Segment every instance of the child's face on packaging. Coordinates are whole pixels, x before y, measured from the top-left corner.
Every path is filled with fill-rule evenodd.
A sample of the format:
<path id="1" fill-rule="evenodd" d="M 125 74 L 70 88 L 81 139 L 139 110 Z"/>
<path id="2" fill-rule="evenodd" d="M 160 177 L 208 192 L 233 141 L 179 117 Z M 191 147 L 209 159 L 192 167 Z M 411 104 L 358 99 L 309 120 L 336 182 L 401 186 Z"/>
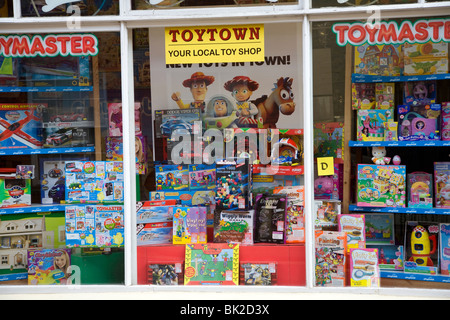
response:
<path id="1" fill-rule="evenodd" d="M 66 259 L 64 255 L 62 255 L 58 257 L 53 258 L 55 259 L 55 264 L 60 268 L 62 268 L 66 266 Z"/>

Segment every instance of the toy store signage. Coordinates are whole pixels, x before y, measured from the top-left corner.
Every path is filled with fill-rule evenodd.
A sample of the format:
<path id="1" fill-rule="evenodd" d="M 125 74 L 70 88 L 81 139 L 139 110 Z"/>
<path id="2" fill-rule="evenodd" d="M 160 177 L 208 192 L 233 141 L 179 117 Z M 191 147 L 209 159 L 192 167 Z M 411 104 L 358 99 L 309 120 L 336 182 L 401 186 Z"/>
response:
<path id="1" fill-rule="evenodd" d="M 26 35 L 16 35 L 0 36 L 0 55 L 7 57 L 34 57 L 39 56 L 43 57 L 66 56 L 94 56 L 98 54 L 98 39 L 93 34 L 61 34 L 59 35 L 49 35 L 43 36 L 39 35 L 35 35 L 31 37 Z"/>
<path id="2" fill-rule="evenodd" d="M 221 26 L 189 27 L 165 28 L 165 46 L 166 64 L 193 63 L 212 63 L 264 61 L 264 25 L 237 25 L 233 26 Z"/>
<path id="3" fill-rule="evenodd" d="M 402 44 L 406 42 L 413 43 L 424 43 L 429 41 L 438 42 L 443 41 L 450 42 L 450 19 L 435 19 L 431 20 L 419 20 L 415 22 L 408 21 L 404 21 L 400 24 L 393 21 L 388 22 L 384 21 L 375 24 L 365 23 L 338 23 L 334 24 L 332 30 L 336 34 L 338 45 L 343 46 L 349 44 L 355 46 L 359 46 L 365 43 L 372 45 L 395 44 Z"/>

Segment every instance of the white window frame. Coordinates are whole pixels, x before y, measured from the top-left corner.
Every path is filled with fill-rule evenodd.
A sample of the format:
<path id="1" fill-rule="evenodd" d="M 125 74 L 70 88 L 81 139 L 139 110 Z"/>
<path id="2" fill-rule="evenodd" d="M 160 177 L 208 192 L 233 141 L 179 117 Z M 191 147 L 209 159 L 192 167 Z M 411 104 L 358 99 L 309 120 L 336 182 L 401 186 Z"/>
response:
<path id="1" fill-rule="evenodd" d="M 131 10 L 131 0 L 120 0 L 119 16 L 86 16 L 77 18 L 81 27 L 71 32 L 119 32 L 121 47 L 122 94 L 124 133 L 124 159 L 125 189 L 127 193 L 125 197 L 125 285 L 91 286 L 82 286 L 76 289 L 88 292 L 154 291 L 178 291 L 176 287 L 143 286 L 137 284 L 137 255 L 135 231 L 136 219 L 135 201 L 136 197 L 136 180 L 134 158 L 134 137 L 128 133 L 134 132 L 134 107 L 133 62 L 132 30 L 138 28 L 164 27 L 178 25 L 182 26 L 255 23 L 273 23 L 296 22 L 302 24 L 303 101 L 305 172 L 314 172 L 313 147 L 313 92 L 312 87 L 313 71 L 312 36 L 311 32 L 312 22 L 329 21 L 343 21 L 360 20 L 370 16 L 374 10 L 379 10 L 382 19 L 441 16 L 446 12 L 450 12 L 450 1 L 434 2 L 427 3 L 423 0 L 410 4 L 346 7 L 311 8 L 309 1 L 299 0 L 299 4 L 240 7 L 176 8 L 165 10 Z M 211 287 L 207 288 L 183 287 L 183 291 L 244 292 L 343 293 L 365 293 L 386 295 L 409 296 L 413 295 L 422 296 L 450 297 L 450 290 L 385 288 L 372 289 L 340 288 L 330 288 L 314 287 L 314 240 L 312 214 L 314 199 L 312 174 L 305 175 L 306 251 L 306 287 L 281 286 L 265 287 Z M 60 33 L 67 32 L 67 24 L 72 17 L 21 17 L 20 0 L 13 0 L 13 17 L 0 18 L 0 29 L 2 34 L 39 33 Z M 1 286 L 0 290 L 5 293 L 58 293 L 71 292 L 69 287 L 59 287 L 43 288 L 35 286 Z"/>

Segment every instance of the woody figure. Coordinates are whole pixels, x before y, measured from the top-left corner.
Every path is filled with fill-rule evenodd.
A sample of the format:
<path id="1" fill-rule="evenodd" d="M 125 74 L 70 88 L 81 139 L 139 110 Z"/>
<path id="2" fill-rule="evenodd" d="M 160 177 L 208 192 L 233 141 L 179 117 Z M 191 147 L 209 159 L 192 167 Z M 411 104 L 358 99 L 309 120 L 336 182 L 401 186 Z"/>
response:
<path id="1" fill-rule="evenodd" d="M 215 79 L 214 76 L 206 76 L 201 72 L 197 72 L 192 74 L 191 78 L 183 81 L 183 87 L 190 88 L 194 101 L 189 104 L 185 105 L 181 99 L 179 91 L 172 94 L 171 98 L 176 102 L 180 109 L 195 108 L 199 108 L 204 114 L 206 105 L 204 101 L 206 96 L 207 91 L 207 87 L 213 83 Z"/>

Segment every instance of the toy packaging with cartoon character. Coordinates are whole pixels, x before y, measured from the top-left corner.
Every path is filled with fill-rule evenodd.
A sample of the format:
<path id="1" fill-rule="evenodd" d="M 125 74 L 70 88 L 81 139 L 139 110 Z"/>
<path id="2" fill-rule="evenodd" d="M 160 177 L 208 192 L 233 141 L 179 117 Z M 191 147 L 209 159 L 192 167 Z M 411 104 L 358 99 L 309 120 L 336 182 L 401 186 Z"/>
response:
<path id="1" fill-rule="evenodd" d="M 357 117 L 357 141 L 383 141 L 385 132 L 384 127 L 384 122 L 394 121 L 394 114 L 393 109 L 372 109 L 370 110 L 358 110 Z"/>
<path id="2" fill-rule="evenodd" d="M 366 43 L 360 46 L 355 47 L 355 73 L 360 74 L 386 76 L 400 76 L 402 72 L 402 67 L 403 61 L 401 53 L 402 49 L 401 45 L 396 44 L 376 45 L 371 45 Z"/>
<path id="3" fill-rule="evenodd" d="M 180 191 L 184 190 L 189 191 L 189 170 L 187 165 L 156 165 L 155 168 L 156 190 L 171 190 Z"/>
<path id="4" fill-rule="evenodd" d="M 441 109 L 441 105 L 433 103 L 425 105 L 420 104 L 416 105 L 398 105 L 398 141 L 404 141 L 435 140 L 440 140 Z"/>
<path id="5" fill-rule="evenodd" d="M 178 206 L 173 208 L 173 244 L 203 243 L 206 243 L 206 207 L 194 207 Z"/>
<path id="6" fill-rule="evenodd" d="M 407 177 L 408 203 L 408 207 L 413 208 L 433 208 L 433 175 L 423 172 L 414 172 L 408 174 Z"/>
<path id="7" fill-rule="evenodd" d="M 435 162 L 434 165 L 435 190 L 435 208 L 450 208 L 450 162 Z"/>
<path id="8" fill-rule="evenodd" d="M 446 141 L 450 141 L 450 102 L 442 102 L 441 107 L 441 140 Z"/>
<path id="9" fill-rule="evenodd" d="M 448 73 L 448 42 L 439 42 L 435 43 L 430 41 L 425 43 L 414 43 L 412 44 L 408 43 L 403 44 L 404 62 L 404 75 L 406 76 L 436 74 L 444 74 Z"/>
<path id="10" fill-rule="evenodd" d="M 282 186 L 274 188 L 273 193 L 276 194 L 285 194 L 287 197 L 286 220 L 286 224 L 285 228 L 286 234 L 286 243 L 304 243 L 305 239 L 305 228 L 304 205 L 304 186 Z"/>
<path id="11" fill-rule="evenodd" d="M 348 250 L 355 248 L 366 248 L 365 223 L 365 215 L 355 214 L 342 214 L 338 216 L 338 231 L 347 233 L 347 246 Z"/>
<path id="12" fill-rule="evenodd" d="M 440 271 L 442 275 L 450 275 L 449 270 L 450 272 L 450 267 L 449 269 L 450 263 L 450 224 L 446 223 L 441 223 L 440 226 Z"/>
<path id="13" fill-rule="evenodd" d="M 265 286 L 276 285 L 277 281 L 277 262 L 271 262 L 261 263 L 253 262 L 251 263 L 241 263 L 240 268 L 240 279 L 241 277 L 240 285 L 246 285 Z"/>

